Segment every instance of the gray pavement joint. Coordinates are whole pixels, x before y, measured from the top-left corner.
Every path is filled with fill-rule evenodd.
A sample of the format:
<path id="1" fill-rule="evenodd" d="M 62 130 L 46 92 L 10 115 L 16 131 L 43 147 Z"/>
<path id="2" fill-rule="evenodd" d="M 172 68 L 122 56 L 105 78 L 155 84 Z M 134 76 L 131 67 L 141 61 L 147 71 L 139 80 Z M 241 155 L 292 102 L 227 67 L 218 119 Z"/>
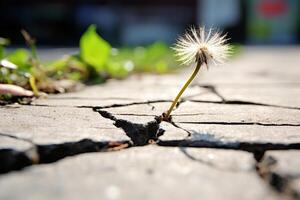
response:
<path id="1" fill-rule="evenodd" d="M 274 166 L 277 164 L 277 160 L 273 157 L 271 156 L 267 156 L 267 157 L 257 162 L 256 166 L 256 170 L 259 176 L 264 180 L 266 184 L 268 184 L 273 191 L 278 194 L 284 199 L 293 200 L 300 199 L 300 195 L 298 191 L 297 191 L 291 186 L 291 182 L 293 179 L 293 177 L 287 176 L 277 173 L 273 170 Z"/>
<path id="2" fill-rule="evenodd" d="M 131 142 L 127 141 L 113 141 L 115 142 L 108 141 L 104 141 L 98 142 L 88 139 L 84 139 L 77 142 L 67 142 L 59 144 L 37 145 L 29 149 L 24 151 L 20 151 L 12 149 L 0 149 L 0 174 L 8 173 L 8 172 L 16 170 L 20 170 L 25 167 L 30 166 L 35 164 L 52 163 L 69 156 L 72 156 L 84 153 L 93 152 L 105 152 L 114 151 L 118 150 L 125 149 L 131 146 Z"/>

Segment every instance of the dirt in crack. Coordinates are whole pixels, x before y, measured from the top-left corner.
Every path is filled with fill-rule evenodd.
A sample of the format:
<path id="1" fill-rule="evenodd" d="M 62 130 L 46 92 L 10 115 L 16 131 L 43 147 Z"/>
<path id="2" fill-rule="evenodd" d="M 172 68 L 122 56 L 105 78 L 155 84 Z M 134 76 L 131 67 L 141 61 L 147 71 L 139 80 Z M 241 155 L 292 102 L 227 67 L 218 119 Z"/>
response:
<path id="1" fill-rule="evenodd" d="M 111 120 L 114 121 L 114 125 L 119 128 L 123 129 L 126 134 L 132 141 L 135 146 L 141 146 L 149 144 L 152 141 L 157 141 L 159 136 L 163 135 L 164 131 L 164 130 L 159 127 L 159 123 L 158 121 L 154 119 L 154 120 L 144 124 L 134 123 L 126 120 L 120 119 L 118 119 L 110 113 L 106 111 L 99 109 L 95 109 L 93 110 L 97 112 L 103 117 Z"/>
<path id="2" fill-rule="evenodd" d="M 265 156 L 258 160 L 258 161 L 256 165 L 256 169 L 258 174 L 273 190 L 274 191 L 281 195 L 282 200 L 283 199 L 288 199 L 293 200 L 300 199 L 300 195 L 298 191 L 292 185 L 293 176 L 291 175 L 284 174 L 280 174 L 273 169 L 276 168 L 277 162 L 277 160 L 271 156 Z"/>
<path id="3" fill-rule="evenodd" d="M 20 151 L 13 149 L 0 149 L 0 174 L 8 173 L 8 172 L 16 170 L 20 170 L 25 167 L 37 164 L 52 163 L 69 156 L 79 155 L 79 154 L 91 152 L 102 152 L 115 151 L 128 148 L 132 145 L 129 141 L 117 141 L 113 142 L 109 141 L 95 141 L 88 139 L 84 139 L 76 142 L 69 142 L 57 144 L 40 145 L 36 145 L 29 149 L 24 151 Z"/>

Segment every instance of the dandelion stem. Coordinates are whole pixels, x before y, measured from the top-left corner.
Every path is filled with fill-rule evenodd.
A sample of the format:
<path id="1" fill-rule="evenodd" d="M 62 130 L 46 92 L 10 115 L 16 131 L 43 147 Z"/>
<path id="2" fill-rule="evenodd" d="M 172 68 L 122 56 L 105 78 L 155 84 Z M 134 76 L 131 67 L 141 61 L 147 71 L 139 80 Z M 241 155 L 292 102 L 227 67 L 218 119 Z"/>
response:
<path id="1" fill-rule="evenodd" d="M 171 113 L 173 109 L 177 103 L 179 99 L 185 90 L 189 85 L 191 82 L 195 77 L 199 71 L 201 67 L 202 63 L 203 62 L 197 62 L 197 63 L 196 67 L 194 71 L 190 77 L 186 82 L 179 92 L 176 97 L 173 101 L 166 114 L 164 117 L 165 119 L 169 119 Z"/>

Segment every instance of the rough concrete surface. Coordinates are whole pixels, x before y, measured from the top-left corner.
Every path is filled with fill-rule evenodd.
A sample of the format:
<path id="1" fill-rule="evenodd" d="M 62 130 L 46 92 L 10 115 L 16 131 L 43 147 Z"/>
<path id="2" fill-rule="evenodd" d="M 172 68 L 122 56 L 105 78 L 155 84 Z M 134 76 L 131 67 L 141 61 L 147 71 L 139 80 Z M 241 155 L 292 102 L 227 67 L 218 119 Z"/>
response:
<path id="1" fill-rule="evenodd" d="M 300 199 L 300 95 L 299 62 L 300 48 L 296 47 L 268 48 L 246 47 L 240 56 L 233 59 L 223 67 L 213 67 L 209 70 L 202 68 L 197 78 L 186 91 L 172 114 L 172 121 L 158 123 L 156 117 L 166 111 L 175 95 L 191 72 L 192 67 L 175 74 L 163 75 L 134 75 L 125 80 L 111 80 L 102 85 L 86 86 L 83 90 L 72 93 L 53 95 L 35 100 L 29 105 L 12 104 L 0 107 L 0 199 L 181 199 Z"/>

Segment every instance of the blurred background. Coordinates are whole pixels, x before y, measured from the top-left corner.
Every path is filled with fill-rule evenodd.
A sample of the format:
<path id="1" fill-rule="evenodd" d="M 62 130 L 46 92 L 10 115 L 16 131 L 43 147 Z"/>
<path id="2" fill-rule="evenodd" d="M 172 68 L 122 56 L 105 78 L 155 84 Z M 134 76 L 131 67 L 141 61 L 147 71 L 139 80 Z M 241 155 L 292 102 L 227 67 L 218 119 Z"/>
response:
<path id="1" fill-rule="evenodd" d="M 102 37 L 114 46 L 128 46 L 149 44 L 155 41 L 161 41 L 170 44 L 190 25 L 204 25 L 207 27 L 217 27 L 225 32 L 227 32 L 233 43 L 252 44 L 299 44 L 300 40 L 300 0 L 183 0 L 124 0 L 120 1 L 114 0 L 55 0 L 44 2 L 37 0 L 18 1 L 16 0 L 2 0 L 0 4 L 0 19 L 3 21 L 0 24 L 0 36 L 10 39 L 13 46 L 25 45 L 20 30 L 25 29 L 35 37 L 38 41 L 38 46 L 78 46 L 79 39 L 82 34 L 90 24 L 94 24 L 98 26 L 98 31 Z"/>

